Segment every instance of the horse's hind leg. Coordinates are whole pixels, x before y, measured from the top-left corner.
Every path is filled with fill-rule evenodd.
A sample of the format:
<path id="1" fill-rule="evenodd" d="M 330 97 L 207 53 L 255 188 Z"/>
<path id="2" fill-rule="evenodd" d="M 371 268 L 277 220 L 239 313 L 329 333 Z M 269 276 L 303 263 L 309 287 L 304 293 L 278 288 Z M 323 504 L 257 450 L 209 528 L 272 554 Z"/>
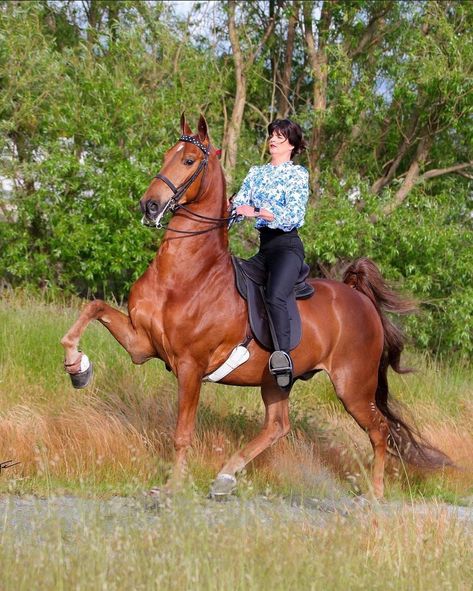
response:
<path id="1" fill-rule="evenodd" d="M 130 355 L 134 363 L 141 363 L 153 354 L 153 348 L 147 337 L 135 330 L 128 315 L 113 308 L 101 300 L 96 300 L 88 303 L 77 320 L 61 340 L 61 344 L 65 350 L 65 363 L 66 369 L 71 376 L 81 373 L 81 366 L 82 354 L 78 349 L 80 339 L 88 324 L 93 320 L 97 320 L 102 323 Z M 76 387 L 85 387 L 85 383 Z"/>
<path id="2" fill-rule="evenodd" d="M 235 453 L 223 466 L 212 486 L 211 496 L 218 497 L 231 493 L 236 484 L 235 475 L 264 450 L 274 444 L 288 433 L 290 429 L 289 414 L 289 392 L 284 392 L 275 384 L 271 382 L 262 386 L 262 396 L 265 406 L 266 412 L 264 426 L 260 433 L 241 450 Z"/>
<path id="3" fill-rule="evenodd" d="M 362 372 L 344 367 L 337 371 L 329 372 L 337 394 L 347 411 L 368 434 L 372 445 L 374 454 L 373 471 L 373 493 L 378 498 L 382 498 L 384 493 L 384 473 L 389 429 L 388 424 L 384 416 L 377 407 L 375 399 L 378 378 L 376 370 L 367 375 L 366 367 Z"/>

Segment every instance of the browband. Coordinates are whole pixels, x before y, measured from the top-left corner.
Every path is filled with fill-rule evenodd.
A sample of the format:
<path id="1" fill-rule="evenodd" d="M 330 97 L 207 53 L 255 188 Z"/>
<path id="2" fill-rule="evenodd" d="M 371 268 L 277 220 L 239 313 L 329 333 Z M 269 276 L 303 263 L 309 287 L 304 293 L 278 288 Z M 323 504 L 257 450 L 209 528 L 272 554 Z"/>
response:
<path id="1" fill-rule="evenodd" d="M 196 138 L 192 136 L 186 135 L 181 135 L 178 141 L 182 141 L 186 142 L 191 143 L 200 148 L 203 153 L 208 156 L 209 154 L 208 148 L 207 148 Z"/>

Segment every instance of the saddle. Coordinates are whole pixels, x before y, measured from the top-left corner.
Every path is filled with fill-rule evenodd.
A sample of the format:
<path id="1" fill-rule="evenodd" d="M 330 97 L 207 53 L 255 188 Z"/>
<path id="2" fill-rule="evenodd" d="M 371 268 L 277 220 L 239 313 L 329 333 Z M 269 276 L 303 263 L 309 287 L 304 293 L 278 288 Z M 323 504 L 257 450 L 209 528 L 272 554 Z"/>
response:
<path id="1" fill-rule="evenodd" d="M 239 293 L 247 302 L 250 327 L 254 336 L 263 347 L 273 351 L 273 340 L 264 297 L 267 274 L 262 261 L 255 257 L 247 260 L 231 256 L 235 272 L 236 286 Z M 287 302 L 290 324 L 291 335 L 290 340 L 290 350 L 294 349 L 300 342 L 302 333 L 301 319 L 297 305 L 296 299 L 309 299 L 315 291 L 314 287 L 306 282 L 310 269 L 304 262 L 293 292 Z"/>

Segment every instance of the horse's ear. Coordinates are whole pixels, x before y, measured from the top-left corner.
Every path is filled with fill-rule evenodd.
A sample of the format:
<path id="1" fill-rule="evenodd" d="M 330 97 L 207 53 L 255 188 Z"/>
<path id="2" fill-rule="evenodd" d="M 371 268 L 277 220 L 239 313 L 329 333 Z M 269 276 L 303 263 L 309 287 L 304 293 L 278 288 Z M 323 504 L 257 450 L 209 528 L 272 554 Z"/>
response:
<path id="1" fill-rule="evenodd" d="M 207 123 L 203 115 L 201 114 L 199 119 L 198 126 L 198 132 L 200 141 L 204 142 L 204 141 L 208 139 L 208 128 Z"/>
<path id="2" fill-rule="evenodd" d="M 186 120 L 185 114 L 184 111 L 181 115 L 180 123 L 181 125 L 181 134 L 186 135 L 193 135 L 193 133 Z"/>

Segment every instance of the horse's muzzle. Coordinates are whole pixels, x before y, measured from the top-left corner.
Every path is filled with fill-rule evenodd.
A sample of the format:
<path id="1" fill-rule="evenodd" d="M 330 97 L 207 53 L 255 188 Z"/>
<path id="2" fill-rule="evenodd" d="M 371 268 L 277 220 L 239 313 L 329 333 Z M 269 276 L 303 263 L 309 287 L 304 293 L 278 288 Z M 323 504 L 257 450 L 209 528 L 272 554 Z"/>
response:
<path id="1" fill-rule="evenodd" d="M 160 203 L 151 199 L 147 200 L 140 200 L 140 207 L 143 214 L 142 223 L 144 225 L 152 227 L 161 227 L 160 221 L 166 212 L 171 202 L 164 203 Z"/>
<path id="2" fill-rule="evenodd" d="M 151 220 L 155 219 L 160 212 L 164 207 L 165 204 L 161 204 L 156 201 L 152 200 L 146 200 L 144 203 L 141 199 L 140 204 L 142 213 L 144 214 Z"/>
<path id="3" fill-rule="evenodd" d="M 140 206 L 141 210 L 144 215 L 144 220 L 151 223 L 153 225 L 156 220 L 160 214 L 164 209 L 166 204 L 162 204 L 156 201 L 152 200 L 140 200 Z"/>

